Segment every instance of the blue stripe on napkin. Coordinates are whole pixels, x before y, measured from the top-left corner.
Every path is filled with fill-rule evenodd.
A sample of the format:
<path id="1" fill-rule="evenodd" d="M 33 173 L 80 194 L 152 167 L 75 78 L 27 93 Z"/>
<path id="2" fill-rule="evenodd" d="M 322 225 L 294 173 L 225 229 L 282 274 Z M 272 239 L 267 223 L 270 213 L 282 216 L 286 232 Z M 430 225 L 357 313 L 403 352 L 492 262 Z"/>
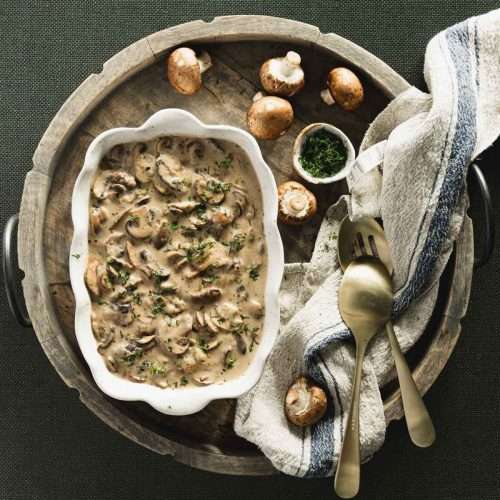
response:
<path id="1" fill-rule="evenodd" d="M 320 355 L 320 351 L 332 343 L 351 338 L 349 330 L 345 329 L 343 323 L 338 323 L 328 328 L 333 331 L 325 336 L 321 336 L 321 338 L 307 348 L 304 355 L 307 372 L 318 384 L 324 388 L 328 399 L 328 408 L 327 413 L 324 418 L 311 428 L 310 439 L 310 462 L 305 477 L 322 477 L 326 476 L 331 472 L 333 465 L 333 459 L 335 447 L 334 434 L 335 403 L 328 388 L 332 388 L 336 394 L 336 398 L 341 406 L 338 385 L 336 379 L 324 362 L 322 363 L 330 377 L 330 385 L 325 379 L 319 365 L 322 361 Z M 343 409 L 340 405 L 340 421 L 342 421 L 343 415 Z M 334 331 L 339 328 L 341 326 L 341 331 Z M 324 333 L 324 330 L 317 333 Z"/>
<path id="2" fill-rule="evenodd" d="M 476 91 L 472 84 L 476 81 L 476 74 L 472 75 L 472 52 L 471 52 L 468 26 L 469 22 L 465 21 L 445 31 L 445 37 L 453 65 L 450 69 L 455 72 L 457 83 L 457 91 L 455 96 L 456 110 L 456 125 L 449 159 L 435 211 L 432 218 L 427 236 L 413 275 L 405 289 L 400 293 L 393 307 L 393 317 L 398 317 L 424 289 L 433 272 L 443 244 L 448 235 L 451 218 L 465 186 L 465 179 L 468 166 L 471 161 L 476 142 L 476 112 L 477 108 Z"/>

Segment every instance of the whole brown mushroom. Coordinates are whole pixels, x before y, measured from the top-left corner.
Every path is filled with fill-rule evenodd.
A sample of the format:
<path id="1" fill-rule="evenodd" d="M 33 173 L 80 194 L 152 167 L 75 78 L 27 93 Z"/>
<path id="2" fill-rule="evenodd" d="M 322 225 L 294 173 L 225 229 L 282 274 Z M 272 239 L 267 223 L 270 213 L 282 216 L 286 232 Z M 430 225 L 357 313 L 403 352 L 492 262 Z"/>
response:
<path id="1" fill-rule="evenodd" d="M 263 96 L 261 92 L 254 97 L 254 101 L 249 109 L 247 115 L 247 126 L 251 133 L 258 139 L 269 140 L 276 139 L 285 133 L 292 124 L 294 116 L 293 109 L 290 103 L 284 99 L 274 96 Z"/>
<path id="2" fill-rule="evenodd" d="M 193 95 L 202 87 L 202 74 L 212 66 L 210 57 L 207 52 L 203 52 L 197 57 L 195 52 L 191 49 L 186 47 L 182 47 L 173 51 L 168 58 L 166 64 L 166 69 L 167 77 L 170 83 L 174 88 L 178 92 L 185 95 Z"/>
<path id="3" fill-rule="evenodd" d="M 273 58 L 268 60 L 261 66 L 259 74 L 262 86 L 269 94 L 289 97 L 294 95 L 302 89 L 304 85 L 304 73 L 301 67 L 301 58 L 299 54 L 293 51 L 289 51 L 285 57 Z"/>
<path id="4" fill-rule="evenodd" d="M 280 221 L 286 224 L 295 225 L 303 224 L 312 218 L 316 214 L 317 208 L 317 201 L 315 195 L 307 189 L 301 184 L 295 181 L 289 181 L 282 184 L 278 188 L 278 198 L 279 202 L 278 211 L 278 217 Z"/>
<path id="5" fill-rule="evenodd" d="M 319 387 L 313 384 L 308 378 L 301 376 L 291 385 L 287 392 L 285 399 L 285 413 L 289 421 L 294 424 L 301 427 L 309 426 L 318 422 L 325 414 L 327 407 L 327 398 L 325 392 Z"/>
<path id="6" fill-rule="evenodd" d="M 321 92 L 321 97 L 326 104 L 331 105 L 336 103 L 342 108 L 347 111 L 354 111 L 360 106 L 364 98 L 364 91 L 360 80 L 350 69 L 339 67 L 331 70 L 328 75 L 327 82 L 327 88 Z"/>

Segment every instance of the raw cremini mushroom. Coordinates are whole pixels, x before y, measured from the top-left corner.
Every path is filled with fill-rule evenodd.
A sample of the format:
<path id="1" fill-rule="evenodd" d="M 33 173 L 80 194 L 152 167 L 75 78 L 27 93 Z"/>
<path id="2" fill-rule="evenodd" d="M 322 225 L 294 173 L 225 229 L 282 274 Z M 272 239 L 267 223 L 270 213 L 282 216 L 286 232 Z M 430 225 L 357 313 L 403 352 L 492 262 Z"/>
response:
<path id="1" fill-rule="evenodd" d="M 321 92 L 321 97 L 327 105 L 332 105 L 336 103 L 343 109 L 347 111 L 354 111 L 360 106 L 364 98 L 364 91 L 360 80 L 350 69 L 339 67 L 331 70 L 328 75 L 327 80 L 327 88 Z"/>
<path id="2" fill-rule="evenodd" d="M 282 98 L 274 96 L 265 96 L 260 92 L 254 96 L 253 103 L 249 109 L 247 115 L 247 125 L 250 132 L 258 139 L 269 140 L 276 139 L 285 133 L 292 124 L 294 116 L 293 109 L 290 103 Z"/>
<path id="3" fill-rule="evenodd" d="M 319 387 L 313 384 L 310 380 L 303 376 L 301 376 L 291 385 L 287 392 L 285 399 L 285 414 L 290 422 L 298 426 L 303 427 L 315 424 L 324 416 L 327 408 L 327 398 L 325 392 Z"/>
<path id="4" fill-rule="evenodd" d="M 208 53 L 203 50 L 198 57 L 192 49 L 185 47 L 180 47 L 172 52 L 167 59 L 167 66 L 166 70 L 168 79 L 170 83 L 177 92 L 186 95 L 193 95 L 202 87 L 202 74 L 212 66 L 211 58 Z"/>
<path id="5" fill-rule="evenodd" d="M 286 224 L 297 225 L 305 223 L 313 217 L 317 210 L 317 203 L 315 195 L 307 189 L 301 184 L 295 181 L 289 181 L 282 184 L 278 188 L 278 217 L 280 221 Z"/>
<path id="6" fill-rule="evenodd" d="M 301 67 L 301 58 L 299 54 L 293 51 L 289 51 L 285 57 L 281 57 L 269 59 L 261 66 L 259 74 L 261 83 L 263 87 L 269 94 L 287 97 L 293 96 L 303 88 L 305 80 L 304 77 L 304 72 Z"/>

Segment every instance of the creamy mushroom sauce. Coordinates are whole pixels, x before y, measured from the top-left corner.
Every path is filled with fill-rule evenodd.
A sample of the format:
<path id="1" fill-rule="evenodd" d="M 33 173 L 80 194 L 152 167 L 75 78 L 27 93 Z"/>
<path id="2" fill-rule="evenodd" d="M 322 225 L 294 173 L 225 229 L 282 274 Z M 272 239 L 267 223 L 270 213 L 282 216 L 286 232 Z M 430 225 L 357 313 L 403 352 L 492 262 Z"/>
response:
<path id="1" fill-rule="evenodd" d="M 92 300 L 92 328 L 99 350 L 109 370 L 130 380 L 172 388 L 222 383 L 241 374 L 249 364 L 259 342 L 263 320 L 264 289 L 266 278 L 266 250 L 263 236 L 261 191 L 248 158 L 241 148 L 229 142 L 181 137 L 164 137 L 147 143 L 125 144 L 113 148 L 102 160 L 95 178 L 90 199 L 89 257 L 85 278 Z"/>

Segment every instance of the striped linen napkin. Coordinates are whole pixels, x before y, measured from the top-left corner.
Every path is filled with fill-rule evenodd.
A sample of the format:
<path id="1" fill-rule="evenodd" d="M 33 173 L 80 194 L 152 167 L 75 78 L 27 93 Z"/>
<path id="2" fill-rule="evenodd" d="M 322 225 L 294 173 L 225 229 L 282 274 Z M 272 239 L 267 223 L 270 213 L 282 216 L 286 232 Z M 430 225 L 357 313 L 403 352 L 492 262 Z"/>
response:
<path id="1" fill-rule="evenodd" d="M 342 276 L 335 253 L 339 222 L 347 212 L 353 218 L 368 216 L 382 217 L 395 268 L 393 280 L 395 331 L 403 351 L 407 351 L 423 333 L 436 301 L 439 279 L 452 251 L 454 241 L 470 222 L 466 214 L 468 202 L 465 186 L 467 169 L 472 160 L 495 141 L 500 133 L 500 9 L 456 25 L 435 36 L 427 47 L 424 72 L 430 95 L 412 88 L 397 97 L 377 118 L 366 133 L 357 162 L 349 181 L 351 195 L 343 197 L 327 213 L 320 230 L 311 263 L 287 265 L 281 291 L 281 331 L 259 382 L 251 392 L 239 399 L 235 422 L 236 433 L 257 445 L 278 470 L 301 478 L 333 475 L 339 454 L 350 402 L 351 383 L 354 366 L 354 350 L 348 329 L 341 319 L 337 305 L 337 292 Z M 385 420 L 379 387 L 394 377 L 394 366 L 387 339 L 382 333 L 371 342 L 365 361 L 360 410 L 360 432 L 362 460 L 366 461 L 382 446 L 385 435 Z M 290 384 L 302 373 L 307 373 L 328 391 L 329 399 L 327 415 L 311 428 L 300 429 L 288 423 L 283 410 L 285 392 Z"/>

